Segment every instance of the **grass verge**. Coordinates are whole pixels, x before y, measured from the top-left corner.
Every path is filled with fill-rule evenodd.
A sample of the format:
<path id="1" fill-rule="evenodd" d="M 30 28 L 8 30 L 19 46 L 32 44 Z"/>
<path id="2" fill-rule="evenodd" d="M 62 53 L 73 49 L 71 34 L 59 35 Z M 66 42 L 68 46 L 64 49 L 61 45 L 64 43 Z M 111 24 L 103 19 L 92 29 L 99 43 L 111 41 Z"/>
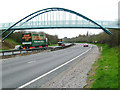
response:
<path id="1" fill-rule="evenodd" d="M 0 51 L 4 51 L 11 50 L 13 49 L 0 49 Z"/>
<path id="2" fill-rule="evenodd" d="M 18 43 L 11 39 L 5 39 L 8 41 L 14 44 L 19 45 L 21 44 L 19 43 Z"/>
<path id="3" fill-rule="evenodd" d="M 88 85 L 85 86 L 85 88 L 118 88 L 118 58 L 119 52 L 118 47 L 112 48 L 108 47 L 107 45 L 97 44 L 100 48 L 102 46 L 101 56 L 93 65 L 92 69 L 89 71 L 88 76 Z M 100 49 L 101 51 L 101 48 Z"/>
<path id="4" fill-rule="evenodd" d="M 48 45 L 48 47 L 54 46 L 58 46 L 58 44 L 51 44 L 53 45 Z"/>

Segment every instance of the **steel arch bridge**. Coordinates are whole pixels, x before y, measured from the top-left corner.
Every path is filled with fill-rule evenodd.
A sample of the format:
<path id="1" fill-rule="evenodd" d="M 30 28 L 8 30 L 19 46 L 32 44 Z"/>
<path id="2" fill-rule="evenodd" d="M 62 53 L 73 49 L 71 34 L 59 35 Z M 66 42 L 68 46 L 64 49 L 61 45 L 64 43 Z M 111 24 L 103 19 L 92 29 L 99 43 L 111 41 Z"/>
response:
<path id="1" fill-rule="evenodd" d="M 2 40 L 2 41 L 10 35 L 16 30 L 31 29 L 44 29 L 48 28 L 46 29 L 53 28 L 92 28 L 101 29 L 105 32 L 110 35 L 112 34 L 109 30 L 104 27 L 91 19 L 79 13 L 68 9 L 62 8 L 58 8 L 54 7 L 56 8 L 48 8 L 44 9 L 34 12 L 31 14 L 30 14 L 17 22 L 11 25 L 10 24 L 8 28 L 3 31 L 0 35 L 0 36 L 4 34 L 5 32 L 10 31 Z"/>

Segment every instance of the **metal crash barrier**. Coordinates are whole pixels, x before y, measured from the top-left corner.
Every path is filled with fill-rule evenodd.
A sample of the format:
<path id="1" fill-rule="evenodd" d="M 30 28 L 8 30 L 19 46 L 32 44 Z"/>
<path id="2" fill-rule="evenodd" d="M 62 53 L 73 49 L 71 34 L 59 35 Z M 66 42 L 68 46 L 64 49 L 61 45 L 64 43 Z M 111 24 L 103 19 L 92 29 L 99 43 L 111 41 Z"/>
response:
<path id="1" fill-rule="evenodd" d="M 72 46 L 76 44 L 67 44 L 69 45 L 65 45 L 63 48 L 62 46 L 50 47 L 37 48 L 31 49 L 26 49 L 14 50 L 0 51 L 0 56 L 4 56 L 15 55 L 21 54 L 28 53 L 35 51 L 49 50 L 53 51 L 66 48 Z"/>

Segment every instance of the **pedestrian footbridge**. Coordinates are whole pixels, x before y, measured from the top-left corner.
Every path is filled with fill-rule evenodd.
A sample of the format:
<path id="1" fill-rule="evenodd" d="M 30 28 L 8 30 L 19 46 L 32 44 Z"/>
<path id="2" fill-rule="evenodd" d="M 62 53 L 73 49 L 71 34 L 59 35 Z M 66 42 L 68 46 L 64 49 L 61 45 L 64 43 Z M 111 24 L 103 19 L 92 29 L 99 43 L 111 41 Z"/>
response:
<path id="1" fill-rule="evenodd" d="M 5 32 L 10 31 L 2 40 L 2 41 L 10 35 L 16 30 L 21 30 L 38 29 L 49 29 L 53 28 L 51 29 L 62 28 L 86 28 L 101 29 L 107 33 L 108 34 L 113 34 L 106 28 L 117 28 L 118 26 L 117 27 L 117 22 L 115 21 L 105 21 L 101 20 L 95 21 L 75 11 L 63 8 L 48 8 L 40 10 L 39 10 L 30 14 L 27 16 L 26 16 L 20 20 L 16 22 L 5 23 L 1 23 L 0 26 L 0 30 L 4 30 L 3 31 L 0 35 L 0 36 L 4 34 Z"/>

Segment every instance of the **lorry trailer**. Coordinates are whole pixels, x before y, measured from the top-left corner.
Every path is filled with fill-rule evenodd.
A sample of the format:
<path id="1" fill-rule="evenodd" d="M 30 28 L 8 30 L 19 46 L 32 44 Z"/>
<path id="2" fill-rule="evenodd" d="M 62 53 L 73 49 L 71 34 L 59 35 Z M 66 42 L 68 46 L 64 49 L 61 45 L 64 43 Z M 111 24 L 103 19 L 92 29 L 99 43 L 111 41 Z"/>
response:
<path id="1" fill-rule="evenodd" d="M 28 33 L 24 33 L 26 34 L 22 34 L 22 45 L 23 49 L 27 49 L 28 47 L 28 49 L 37 48 L 48 47 L 48 41 L 45 34 L 36 34 Z"/>

